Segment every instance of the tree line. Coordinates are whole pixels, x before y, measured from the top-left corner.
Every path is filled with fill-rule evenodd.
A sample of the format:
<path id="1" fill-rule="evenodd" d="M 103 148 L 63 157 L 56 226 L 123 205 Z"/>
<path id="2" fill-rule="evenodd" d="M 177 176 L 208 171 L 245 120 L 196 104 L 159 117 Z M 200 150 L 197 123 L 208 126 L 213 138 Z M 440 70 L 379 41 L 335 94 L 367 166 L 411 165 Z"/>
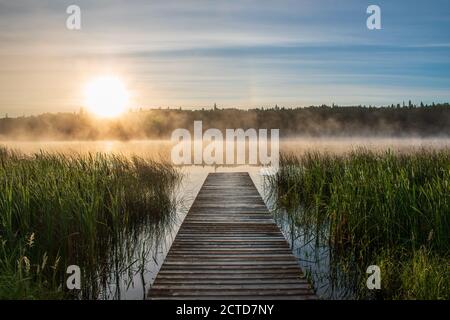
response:
<path id="1" fill-rule="evenodd" d="M 371 136 L 424 137 L 437 136 L 450 137 L 450 104 L 446 103 L 416 106 L 411 103 L 381 107 L 323 105 L 300 108 L 259 108 L 246 110 L 238 109 L 220 109 L 215 106 L 210 109 L 187 110 L 177 109 L 156 109 L 131 111 L 116 119 L 100 119 L 92 117 L 81 111 L 77 113 L 48 113 L 36 116 L 10 118 L 6 116 L 0 120 L 0 140 L 23 139 L 27 140 L 42 139 L 62 140 L 133 139 L 165 139 L 170 138 L 172 131 L 178 128 L 192 129 L 195 120 L 203 121 L 203 129 L 216 128 L 223 131 L 228 128 L 280 129 L 280 137 L 294 137 L 298 136 L 317 137 Z"/>

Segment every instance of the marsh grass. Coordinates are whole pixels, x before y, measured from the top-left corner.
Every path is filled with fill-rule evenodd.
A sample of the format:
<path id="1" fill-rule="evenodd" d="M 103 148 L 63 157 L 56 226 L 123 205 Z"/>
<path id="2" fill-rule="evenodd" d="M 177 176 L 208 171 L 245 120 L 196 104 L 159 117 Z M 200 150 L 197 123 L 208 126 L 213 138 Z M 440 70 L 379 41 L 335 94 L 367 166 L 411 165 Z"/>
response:
<path id="1" fill-rule="evenodd" d="M 379 152 L 361 149 L 342 155 L 311 152 L 301 156 L 282 155 L 279 173 L 269 180 L 278 208 L 288 211 L 291 221 L 307 235 L 322 243 L 326 243 L 330 247 L 331 267 L 337 266 L 353 279 L 357 297 L 374 297 L 365 287 L 366 267 L 373 264 L 380 265 L 383 277 L 382 288 L 377 297 L 400 299 L 450 299 L 450 150 L 423 150 L 407 153 Z"/>
<path id="2" fill-rule="evenodd" d="M 74 155 L 51 154 L 43 152 L 28 156 L 10 150 L 0 149 L 0 298 L 32 299 L 37 298 L 98 298 L 113 273 L 120 271 L 125 273 L 129 266 L 137 263 L 135 256 L 145 258 L 145 254 L 170 224 L 172 214 L 175 210 L 173 191 L 180 178 L 179 173 L 171 165 L 162 162 L 148 161 L 137 157 L 131 158 L 102 154 Z M 82 292 L 70 293 L 65 290 L 66 267 L 72 264 L 79 265 L 82 271 Z"/>

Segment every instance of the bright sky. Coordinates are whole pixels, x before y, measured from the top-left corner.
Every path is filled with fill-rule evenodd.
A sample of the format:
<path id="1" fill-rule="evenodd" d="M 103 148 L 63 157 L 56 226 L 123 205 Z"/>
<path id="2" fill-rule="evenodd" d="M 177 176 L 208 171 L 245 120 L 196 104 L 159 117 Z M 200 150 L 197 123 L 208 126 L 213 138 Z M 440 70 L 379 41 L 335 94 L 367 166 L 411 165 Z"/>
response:
<path id="1" fill-rule="evenodd" d="M 213 0 L 150 1 L 146 0 L 69 0 L 0 0 L 0 117 L 7 113 L 12 116 L 54 112 L 77 111 L 83 103 L 82 89 L 91 78 L 111 73 L 122 79 L 129 91 L 133 107 L 181 106 L 186 107 L 212 106 L 215 101 L 220 107 L 291 106 L 303 106 L 313 104 L 388 104 L 410 99 L 416 102 L 450 101 L 450 1 L 383 0 L 295 0 Z M 371 4 L 380 5 L 382 15 L 382 30 L 371 31 L 366 28 L 366 7 Z M 79 32 L 66 29 L 66 9 L 72 3 L 81 7 L 82 28 Z"/>

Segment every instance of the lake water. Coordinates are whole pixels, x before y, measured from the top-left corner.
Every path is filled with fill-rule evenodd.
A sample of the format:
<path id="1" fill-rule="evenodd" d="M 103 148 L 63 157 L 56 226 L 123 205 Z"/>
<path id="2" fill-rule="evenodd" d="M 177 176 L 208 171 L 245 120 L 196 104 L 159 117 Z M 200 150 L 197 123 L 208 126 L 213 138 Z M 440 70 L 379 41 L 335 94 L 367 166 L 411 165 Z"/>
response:
<path id="1" fill-rule="evenodd" d="M 112 273 L 102 293 L 98 295 L 100 299 L 144 299 L 154 280 L 176 234 L 179 227 L 209 172 L 248 171 L 258 190 L 265 200 L 269 209 L 273 210 L 274 206 L 269 197 L 270 190 L 266 187 L 259 167 L 255 166 L 184 166 L 179 168 L 183 173 L 183 179 L 176 191 L 177 209 L 174 220 L 170 228 L 165 229 L 161 238 L 148 250 L 143 269 L 130 267 L 129 270 Z M 134 155 L 146 158 L 169 161 L 170 151 L 173 143 L 166 141 L 97 141 L 93 142 L 79 141 L 73 141 L 69 142 L 59 141 L 22 142 L 0 141 L 0 145 L 28 154 L 42 151 L 66 154 L 78 153 L 82 154 L 96 152 L 120 154 L 128 157 Z M 310 151 L 341 153 L 363 147 L 368 149 L 380 151 L 388 149 L 404 152 L 422 148 L 450 148 L 450 139 L 407 139 L 385 138 L 358 138 L 322 139 L 306 138 L 302 139 L 281 140 L 280 145 L 280 152 L 299 154 Z M 291 246 L 303 269 L 308 272 L 314 281 L 318 295 L 327 298 L 341 298 L 349 297 L 343 288 L 331 288 L 328 276 L 330 267 L 328 263 L 327 248 L 314 246 L 304 238 L 299 230 L 292 229 L 289 220 L 286 215 L 277 213 L 275 219 Z"/>

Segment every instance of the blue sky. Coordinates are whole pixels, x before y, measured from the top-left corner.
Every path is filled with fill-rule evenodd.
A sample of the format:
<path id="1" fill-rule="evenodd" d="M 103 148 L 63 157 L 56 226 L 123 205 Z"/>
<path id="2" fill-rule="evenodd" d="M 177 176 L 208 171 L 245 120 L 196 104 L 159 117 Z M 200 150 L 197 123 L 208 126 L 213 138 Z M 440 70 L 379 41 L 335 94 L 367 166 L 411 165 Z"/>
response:
<path id="1" fill-rule="evenodd" d="M 0 0 L 0 114 L 16 115 L 78 110 L 82 104 L 81 87 L 93 76 L 112 73 L 123 79 L 132 94 L 133 107 L 181 106 L 186 107 L 211 106 L 215 102 L 222 107 L 289 106 L 303 106 L 326 103 L 380 105 L 412 100 L 416 102 L 450 101 L 450 2 L 446 0 L 419 1 L 393 0 L 387 1 L 339 0 L 225 1 L 143 1 L 102 0 L 98 1 Z M 82 31 L 70 31 L 65 28 L 66 9 L 71 3 L 81 7 Z M 381 7 L 382 30 L 371 31 L 366 28 L 367 8 L 371 3 Z"/>

